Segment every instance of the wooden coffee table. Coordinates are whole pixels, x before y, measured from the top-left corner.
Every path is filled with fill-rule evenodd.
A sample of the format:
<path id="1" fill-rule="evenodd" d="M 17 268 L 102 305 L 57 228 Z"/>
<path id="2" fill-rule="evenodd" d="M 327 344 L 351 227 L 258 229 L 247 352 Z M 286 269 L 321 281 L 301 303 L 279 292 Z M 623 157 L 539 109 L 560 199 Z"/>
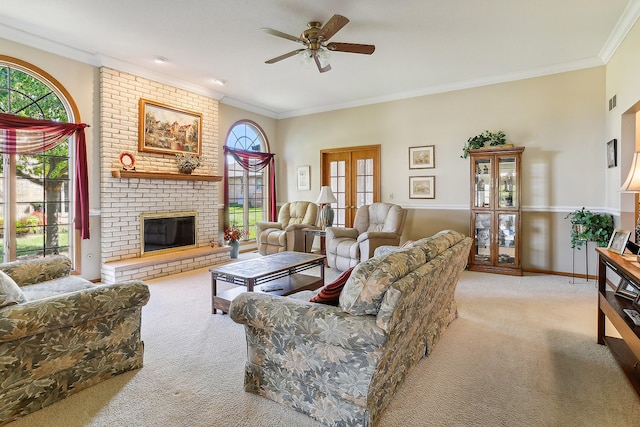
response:
<path id="1" fill-rule="evenodd" d="M 231 302 L 239 293 L 258 291 L 276 295 L 287 295 L 304 290 L 314 290 L 324 285 L 324 262 L 325 256 L 298 252 L 287 251 L 239 262 L 232 263 L 210 268 L 212 284 L 212 313 L 216 314 L 216 308 L 227 314 Z M 217 281 L 222 281 L 234 284 L 238 286 L 227 291 L 217 292 Z M 320 277 L 299 273 L 303 271 L 316 267 L 320 267 Z"/>

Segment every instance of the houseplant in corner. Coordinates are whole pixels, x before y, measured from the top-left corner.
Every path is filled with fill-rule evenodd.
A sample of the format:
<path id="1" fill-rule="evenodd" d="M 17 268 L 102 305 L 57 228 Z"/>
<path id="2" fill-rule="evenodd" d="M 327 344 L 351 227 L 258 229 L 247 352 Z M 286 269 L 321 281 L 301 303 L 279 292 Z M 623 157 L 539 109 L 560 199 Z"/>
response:
<path id="1" fill-rule="evenodd" d="M 506 145 L 506 137 L 504 131 L 493 132 L 486 130 L 480 134 L 469 138 L 466 144 L 463 148 L 463 155 L 461 155 L 461 158 L 467 158 L 469 150 L 484 148 L 486 146 L 491 146 Z"/>
<path id="2" fill-rule="evenodd" d="M 241 238 L 248 236 L 248 233 L 241 230 L 234 224 L 225 230 L 224 235 L 224 241 L 231 247 L 230 258 L 237 258 L 239 250 L 239 242 Z"/>
<path id="3" fill-rule="evenodd" d="M 571 236 L 571 247 L 576 248 L 580 250 L 585 241 L 596 241 L 599 247 L 603 247 L 607 246 L 610 238 L 614 230 L 614 226 L 613 217 L 608 214 L 592 212 L 584 208 L 570 212 L 564 219 L 570 219 L 572 225 Z"/>

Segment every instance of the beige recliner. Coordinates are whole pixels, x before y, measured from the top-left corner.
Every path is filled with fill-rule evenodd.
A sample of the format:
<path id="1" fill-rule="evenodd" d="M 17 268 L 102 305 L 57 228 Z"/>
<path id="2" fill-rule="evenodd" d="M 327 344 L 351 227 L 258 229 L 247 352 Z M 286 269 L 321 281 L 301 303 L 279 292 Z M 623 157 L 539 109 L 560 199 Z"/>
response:
<path id="1" fill-rule="evenodd" d="M 326 228 L 326 243 L 327 259 L 329 267 L 342 271 L 346 270 L 374 256 L 374 252 L 377 247 L 384 245 L 399 245 L 400 239 L 404 226 L 407 211 L 397 205 L 388 203 L 375 203 L 362 206 L 357 210 L 353 228 L 332 227 Z"/>
<path id="2" fill-rule="evenodd" d="M 258 250 L 261 255 L 266 255 L 286 251 L 293 251 L 304 252 L 305 248 L 305 235 L 304 230 L 311 228 L 320 228 L 316 225 L 318 218 L 318 207 L 315 203 L 307 201 L 286 202 L 280 209 L 277 222 L 260 222 L 256 223 L 256 235 L 258 243 Z M 314 236 L 310 236 L 307 247 L 311 247 Z"/>

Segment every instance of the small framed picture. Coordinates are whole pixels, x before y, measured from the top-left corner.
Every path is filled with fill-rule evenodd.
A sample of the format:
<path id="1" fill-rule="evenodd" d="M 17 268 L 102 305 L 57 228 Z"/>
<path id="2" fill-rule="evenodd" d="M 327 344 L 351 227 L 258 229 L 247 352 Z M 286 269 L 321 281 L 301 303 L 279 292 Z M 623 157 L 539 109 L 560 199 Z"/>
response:
<path id="1" fill-rule="evenodd" d="M 301 166 L 297 167 L 297 190 L 310 190 L 310 165 Z"/>
<path id="2" fill-rule="evenodd" d="M 435 176 L 416 176 L 414 177 L 409 177 L 409 195 L 410 199 L 435 199 Z"/>
<path id="3" fill-rule="evenodd" d="M 608 246 L 608 250 L 615 253 L 619 254 L 623 254 L 623 253 L 626 248 L 627 242 L 630 236 L 630 231 L 623 230 L 619 229 L 615 229 L 610 239 Z"/>
<path id="4" fill-rule="evenodd" d="M 617 165 L 617 139 L 613 139 L 608 142 L 607 143 L 607 160 L 608 168 L 616 167 Z"/>
<path id="5" fill-rule="evenodd" d="M 434 150 L 434 145 L 428 145 L 430 146 L 409 147 L 409 169 L 422 169 L 433 168 L 435 167 Z"/>
<path id="6" fill-rule="evenodd" d="M 626 299 L 633 301 L 637 301 L 637 299 L 640 294 L 640 289 L 636 285 L 625 278 L 621 277 L 619 284 L 615 292 L 615 294 Z"/>

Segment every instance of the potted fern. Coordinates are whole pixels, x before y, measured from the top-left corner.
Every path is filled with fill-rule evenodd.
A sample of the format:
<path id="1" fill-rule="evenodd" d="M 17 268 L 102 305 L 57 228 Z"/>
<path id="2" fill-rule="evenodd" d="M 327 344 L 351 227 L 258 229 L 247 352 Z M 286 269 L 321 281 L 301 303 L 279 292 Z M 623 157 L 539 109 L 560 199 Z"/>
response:
<path id="1" fill-rule="evenodd" d="M 611 235 L 614 230 L 614 226 L 613 217 L 608 214 L 592 212 L 584 208 L 571 212 L 564 219 L 570 219 L 572 225 L 571 236 L 571 247 L 576 248 L 580 250 L 583 244 L 587 241 L 595 241 L 599 247 L 607 246 Z"/>

